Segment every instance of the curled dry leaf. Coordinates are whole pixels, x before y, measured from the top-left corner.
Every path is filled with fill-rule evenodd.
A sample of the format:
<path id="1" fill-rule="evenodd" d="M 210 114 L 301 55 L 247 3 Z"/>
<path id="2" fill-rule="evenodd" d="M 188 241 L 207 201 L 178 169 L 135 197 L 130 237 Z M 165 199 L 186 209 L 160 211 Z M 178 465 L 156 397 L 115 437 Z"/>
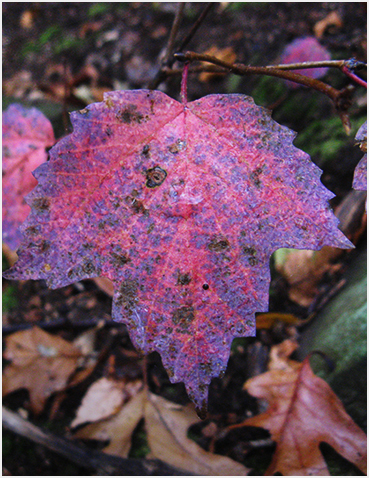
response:
<path id="1" fill-rule="evenodd" d="M 24 388 L 28 390 L 32 409 L 36 414 L 42 411 L 46 401 L 54 392 L 62 390 L 67 386 L 69 378 L 76 369 L 81 353 L 74 345 L 55 335 L 49 334 L 36 326 L 31 329 L 15 333 L 5 338 L 5 347 L 4 358 L 12 362 L 4 368 L 3 377 L 3 395 L 19 389 Z"/>
<path id="2" fill-rule="evenodd" d="M 292 371 L 295 369 L 300 367 L 300 363 L 294 360 L 289 359 L 290 355 L 298 348 L 298 344 L 296 340 L 287 339 L 277 345 L 271 347 L 269 360 L 268 365 L 268 370 L 288 370 Z"/>
<path id="3" fill-rule="evenodd" d="M 220 60 L 225 61 L 232 64 L 237 60 L 237 56 L 232 47 L 228 47 L 221 49 L 213 45 L 212 47 L 203 53 L 215 57 Z M 210 72 L 202 72 L 199 76 L 199 81 L 206 83 L 219 76 L 224 75 L 222 74 Z"/>
<path id="4" fill-rule="evenodd" d="M 31 210 L 24 198 L 38 183 L 31 173 L 40 165 L 47 160 L 47 154 L 45 148 L 53 145 L 55 141 L 53 130 L 50 122 L 41 112 L 34 108 L 29 109 L 17 104 L 12 104 L 3 114 L 2 118 L 3 178 L 3 205 L 2 212 L 3 240 L 12 250 L 16 250 L 20 244 L 22 236 L 18 228 L 24 221 Z"/>
<path id="5" fill-rule="evenodd" d="M 204 450 L 192 440 L 187 437 L 188 428 L 199 420 L 192 405 L 182 406 L 169 401 L 143 389 L 127 403 L 121 409 L 118 413 L 109 419 L 88 425 L 77 431 L 74 437 L 104 440 L 110 440 L 109 444 L 103 449 L 107 453 L 127 457 L 131 446 L 132 433 L 143 417 L 145 426 L 151 458 L 157 458 L 179 469 L 199 475 L 212 476 L 245 476 L 249 470 L 239 463 L 234 461 L 227 457 L 210 453 Z"/>
<path id="6" fill-rule="evenodd" d="M 357 426 L 346 412 L 341 402 L 325 381 L 312 373 L 308 358 L 302 363 L 284 370 L 277 368 L 248 380 L 245 385 L 246 390 L 254 397 L 265 399 L 269 402 L 269 407 L 266 412 L 248 419 L 235 427 L 250 426 L 262 427 L 270 431 L 272 438 L 277 444 L 273 459 L 265 475 L 273 475 L 278 472 L 284 475 L 298 475 L 317 476 L 330 475 L 319 447 L 320 442 L 327 443 L 366 474 L 366 458 L 367 454 L 365 433 Z"/>
<path id="7" fill-rule="evenodd" d="M 341 17 L 338 13 L 337 11 L 331 11 L 326 17 L 319 21 L 314 25 L 314 32 L 316 36 L 318 39 L 323 37 L 324 33 L 328 28 L 332 28 L 333 26 L 336 30 L 343 27 L 343 22 Z"/>
<path id="8" fill-rule="evenodd" d="M 73 428 L 84 423 L 93 422 L 105 419 L 117 413 L 120 409 L 125 401 L 135 395 L 142 386 L 142 382 L 138 381 L 130 384 L 122 380 L 118 380 L 102 377 L 91 385 L 83 399 L 81 404 L 77 411 L 76 417 L 71 424 Z"/>
<path id="9" fill-rule="evenodd" d="M 4 275 L 10 279 L 44 279 L 54 288 L 97 276 L 107 277 L 114 283 L 113 318 L 126 324 L 135 347 L 144 353 L 159 352 L 172 382 L 184 381 L 189 395 L 203 416 L 206 410 L 208 387 L 210 380 L 226 369 L 232 338 L 253 335 L 255 331 L 255 312 L 267 311 L 270 279 L 269 262 L 271 254 L 280 247 L 318 249 L 327 244 L 345 248 L 352 246 L 339 230 L 327 201 L 333 196 L 319 181 L 321 173 L 306 154 L 293 146 L 294 133 L 273 121 L 268 111 L 255 105 L 252 99 L 243 95 L 210 95 L 190 103 L 179 103 L 158 90 L 114 91 L 105 96 L 105 102 L 93 104 L 71 115 L 74 132 L 60 141 L 50 152 L 50 160 L 35 171 L 38 185 L 26 199 L 33 209 L 23 227 L 24 241 L 18 253 L 19 261 Z"/>

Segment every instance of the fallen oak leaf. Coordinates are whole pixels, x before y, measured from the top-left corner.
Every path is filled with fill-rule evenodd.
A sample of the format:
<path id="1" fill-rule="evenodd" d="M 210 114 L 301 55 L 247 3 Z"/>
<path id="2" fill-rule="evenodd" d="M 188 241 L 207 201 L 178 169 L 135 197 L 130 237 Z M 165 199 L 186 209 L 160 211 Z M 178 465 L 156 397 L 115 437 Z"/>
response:
<path id="1" fill-rule="evenodd" d="M 277 368 L 248 380 L 243 387 L 253 396 L 267 400 L 269 404 L 267 411 L 230 428 L 249 426 L 261 427 L 269 430 L 273 439 L 277 445 L 272 461 L 264 475 L 271 476 L 278 472 L 284 475 L 327 476 L 329 472 L 319 448 L 321 442 L 327 443 L 366 474 L 366 435 L 353 421 L 346 412 L 341 402 L 326 382 L 312 373 L 308 358 L 298 366 L 296 362 L 285 370 Z"/>
<path id="2" fill-rule="evenodd" d="M 89 424 L 78 431 L 73 435 L 77 438 L 105 440 L 110 440 L 109 444 L 103 449 L 104 452 L 124 457 L 128 456 L 131 446 L 132 435 L 140 420 L 144 419 L 145 428 L 150 452 L 150 458 L 157 458 L 187 472 L 205 476 L 246 476 L 249 470 L 239 463 L 234 461 L 227 457 L 208 452 L 203 449 L 192 440 L 187 437 L 188 428 L 199 420 L 192 405 L 183 406 L 175 404 L 144 389 L 126 403 L 116 415 L 108 419 Z"/>
<path id="3" fill-rule="evenodd" d="M 45 162 L 47 158 L 46 148 L 53 145 L 55 141 L 53 130 L 50 121 L 39 111 L 35 108 L 28 109 L 18 104 L 11 104 L 2 116 L 3 180 L 3 201 L 2 212 L 3 240 L 12 250 L 16 250 L 21 242 L 22 235 L 18 229 L 30 212 L 30 208 L 24 198 L 38 183 L 31 173 L 41 164 Z"/>
<path id="4" fill-rule="evenodd" d="M 327 200 L 333 196 L 319 181 L 321 172 L 304 153 L 293 146 L 294 133 L 274 122 L 268 112 L 243 95 L 210 95 L 194 102 L 181 104 L 158 91 L 139 90 L 108 93 L 103 101 L 71 115 L 74 132 L 62 140 L 51 150 L 49 162 L 38 168 L 34 175 L 40 183 L 27 199 L 32 206 L 31 214 L 23 226 L 24 239 L 16 265 L 4 275 L 8 278 L 45 279 L 53 289 L 79 280 L 99 276 L 107 277 L 114 283 L 113 318 L 126 323 L 135 347 L 143 352 L 158 351 L 172 382 L 183 381 L 200 414 L 205 415 L 209 381 L 226 369 L 232 338 L 253 335 L 255 331 L 254 313 L 267 310 L 270 278 L 269 258 L 277 248 L 286 247 L 318 249 L 327 244 L 350 249 L 352 245 L 337 228 L 337 220 L 329 209 Z"/>
<path id="5" fill-rule="evenodd" d="M 77 367 L 81 354 L 79 350 L 74 345 L 55 335 L 50 334 L 37 327 L 15 333 L 5 338 L 5 347 L 4 358 L 12 362 L 5 367 L 3 374 L 3 396 L 22 388 L 28 389 L 32 409 L 35 414 L 42 412 L 46 401 L 53 393 L 65 389 L 71 376 Z"/>

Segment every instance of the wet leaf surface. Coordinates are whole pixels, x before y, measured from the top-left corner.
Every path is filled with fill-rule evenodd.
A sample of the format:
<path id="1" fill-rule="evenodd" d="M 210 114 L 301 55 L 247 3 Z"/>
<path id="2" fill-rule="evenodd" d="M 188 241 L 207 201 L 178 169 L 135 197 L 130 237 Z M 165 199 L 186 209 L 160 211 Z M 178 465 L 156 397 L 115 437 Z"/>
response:
<path id="1" fill-rule="evenodd" d="M 26 198 L 33 211 L 23 226 L 24 238 L 17 264 L 6 274 L 6 278 L 45 279 L 52 288 L 64 286 L 78 280 L 100 276 L 109 278 L 114 284 L 113 318 L 126 324 L 136 348 L 144 352 L 159 351 L 172 382 L 183 381 L 199 412 L 204 415 L 209 381 L 225 370 L 233 337 L 249 336 L 255 333 L 254 313 L 268 310 L 269 257 L 279 247 L 318 249 L 325 245 L 348 248 L 352 245 L 337 228 L 337 222 L 326 201 L 333 196 L 319 181 L 321 172 L 304 153 L 293 146 L 294 133 L 271 120 L 269 113 L 244 95 L 211 95 L 184 105 L 157 91 L 137 90 L 108 93 L 104 102 L 93 104 L 71 115 L 75 131 L 51 149 L 50 161 L 37 169 L 35 175 L 40 185 Z"/>
<path id="2" fill-rule="evenodd" d="M 273 475 L 278 472 L 288 476 L 328 476 L 329 472 L 319 447 L 321 442 L 325 442 L 331 446 L 340 454 L 359 468 L 366 475 L 366 435 L 354 422 L 346 412 L 341 402 L 325 381 L 313 374 L 308 358 L 301 364 L 287 358 L 294 348 L 292 344 L 286 341 L 272 354 L 271 363 L 272 370 L 246 381 L 245 387 L 251 395 L 268 401 L 269 407 L 266 412 L 248 419 L 238 426 L 253 426 L 262 427 L 270 431 L 272 438 L 277 444 L 273 459 L 265 475 Z"/>
<path id="3" fill-rule="evenodd" d="M 31 173 L 41 164 L 46 161 L 47 155 L 45 148 L 53 145 L 55 141 L 53 130 L 50 122 L 42 113 L 35 108 L 28 109 L 18 104 L 12 104 L 3 114 L 2 120 L 3 160 L 2 166 L 3 172 L 3 190 L 2 221 L 3 241 L 13 250 L 17 249 L 21 241 L 21 234 L 18 229 L 30 212 L 30 208 L 24 198 L 38 183 Z"/>

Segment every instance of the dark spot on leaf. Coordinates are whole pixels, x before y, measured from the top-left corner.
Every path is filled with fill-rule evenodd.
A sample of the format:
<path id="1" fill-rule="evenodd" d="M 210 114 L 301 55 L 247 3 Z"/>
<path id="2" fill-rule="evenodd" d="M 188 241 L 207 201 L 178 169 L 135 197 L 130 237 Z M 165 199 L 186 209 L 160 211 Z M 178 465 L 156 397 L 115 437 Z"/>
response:
<path id="1" fill-rule="evenodd" d="M 105 132 L 106 132 L 106 135 L 110 137 L 113 133 L 111 128 L 109 127 L 108 127 Z"/>
<path id="2" fill-rule="evenodd" d="M 253 256 L 255 256 L 257 251 L 256 250 L 253 246 L 243 246 L 242 249 L 243 253 L 246 254 Z"/>
<path id="3" fill-rule="evenodd" d="M 41 212 L 48 211 L 50 210 L 50 202 L 48 198 L 46 198 L 40 197 L 42 198 L 37 198 L 33 200 L 32 205 L 32 207 Z"/>
<path id="4" fill-rule="evenodd" d="M 116 113 L 116 117 L 118 120 L 123 122 L 127 124 L 136 123 L 140 124 L 145 121 L 149 120 L 149 116 L 145 116 L 140 113 L 136 111 L 137 107 L 137 106 L 132 104 L 127 107 L 120 110 Z"/>
<path id="5" fill-rule="evenodd" d="M 86 260 L 84 264 L 82 266 L 82 271 L 86 274 L 90 275 L 96 273 L 96 269 L 94 264 L 90 260 Z"/>
<path id="6" fill-rule="evenodd" d="M 154 166 L 156 167 L 150 169 L 146 171 L 146 186 L 150 188 L 154 188 L 159 186 L 163 183 L 167 176 L 167 172 L 158 166 Z"/>
<path id="7" fill-rule="evenodd" d="M 262 167 L 258 167 L 251 173 L 250 178 L 251 180 L 258 189 L 262 184 L 262 183 L 259 177 L 262 172 L 263 172 L 263 168 Z"/>
<path id="8" fill-rule="evenodd" d="M 126 279 L 121 285 L 117 297 L 117 304 L 122 307 L 128 312 L 132 312 L 136 304 L 137 300 L 137 295 L 138 285 L 136 281 L 130 279 Z"/>
<path id="9" fill-rule="evenodd" d="M 124 255 L 117 254 L 113 252 L 111 255 L 112 258 L 111 261 L 115 266 L 119 267 L 123 266 L 129 262 L 130 262 L 130 258 L 128 256 Z"/>
<path id="10" fill-rule="evenodd" d="M 188 285 L 191 281 L 191 277 L 189 273 L 179 273 L 178 276 L 177 281 L 177 285 Z"/>
<path id="11" fill-rule="evenodd" d="M 49 249 L 51 244 L 50 243 L 49 241 L 45 240 L 43 240 L 39 246 L 41 252 L 45 252 Z"/>
<path id="12" fill-rule="evenodd" d="M 202 290 L 208 290 L 209 289 L 209 285 L 207 284 L 203 284 L 202 288 L 204 289 Z"/>
<path id="13" fill-rule="evenodd" d="M 209 250 L 217 252 L 220 252 L 228 248 L 229 247 L 229 243 L 227 239 L 221 239 L 219 240 L 213 239 L 208 245 Z"/>
<path id="14" fill-rule="evenodd" d="M 118 209 L 120 205 L 120 200 L 119 198 L 115 198 L 112 203 L 112 205 L 114 209 Z"/>
<path id="15" fill-rule="evenodd" d="M 174 324 L 181 326 L 182 329 L 187 329 L 193 321 L 195 317 L 194 315 L 194 311 L 193 307 L 186 307 L 186 306 L 175 310 L 172 315 L 172 320 Z"/>
<path id="16" fill-rule="evenodd" d="M 147 157 L 151 156 L 150 155 L 150 146 L 148 145 L 144 145 L 143 149 L 142 150 L 142 154 Z"/>
<path id="17" fill-rule="evenodd" d="M 148 211 L 144 206 L 142 202 L 131 196 L 127 196 L 125 199 L 125 201 L 129 206 L 134 213 L 137 214 L 143 214 L 147 215 L 148 213 Z"/>
<path id="18" fill-rule="evenodd" d="M 40 231 L 40 227 L 38 226 L 28 226 L 30 227 L 26 228 L 25 233 L 31 235 L 37 235 Z"/>
<path id="19" fill-rule="evenodd" d="M 248 261 L 251 266 L 255 266 L 258 262 L 258 260 L 254 257 L 250 257 L 249 256 Z"/>
<path id="20" fill-rule="evenodd" d="M 168 147 L 170 153 L 171 152 L 172 154 L 176 154 L 180 151 L 183 150 L 186 145 L 186 142 L 179 139 L 177 141 Z"/>

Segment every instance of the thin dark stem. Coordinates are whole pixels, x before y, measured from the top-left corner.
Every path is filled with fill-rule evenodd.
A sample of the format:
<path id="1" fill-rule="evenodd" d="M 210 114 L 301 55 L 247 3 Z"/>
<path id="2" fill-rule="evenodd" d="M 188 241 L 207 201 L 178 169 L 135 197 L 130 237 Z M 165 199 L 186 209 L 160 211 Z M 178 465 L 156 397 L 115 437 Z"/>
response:
<path id="1" fill-rule="evenodd" d="M 172 57 L 174 46 L 175 40 L 178 33 L 179 27 L 183 17 L 183 13 L 185 6 L 185 2 L 177 4 L 177 11 L 174 19 L 169 37 L 167 46 L 167 50 L 163 61 L 163 65 L 166 65 L 172 61 Z"/>
<path id="2" fill-rule="evenodd" d="M 161 82 L 164 81 L 167 77 L 165 70 L 166 67 L 171 67 L 175 60 L 173 56 L 173 51 L 176 37 L 178 33 L 179 27 L 183 17 L 183 13 L 185 6 L 185 2 L 177 3 L 177 9 L 176 13 L 169 36 L 166 49 L 166 52 L 161 64 L 161 66 L 159 70 L 153 79 L 148 85 L 148 89 L 156 89 Z"/>
<path id="3" fill-rule="evenodd" d="M 310 78 L 300 74 L 282 70 L 274 67 L 262 67 L 248 66 L 241 64 L 231 64 L 229 63 L 206 54 L 200 54 L 192 52 L 183 53 L 173 55 L 178 59 L 186 61 L 203 61 L 215 64 L 225 68 L 231 72 L 240 75 L 244 75 L 257 74 L 277 77 L 291 81 L 317 90 L 325 94 L 329 97 L 336 103 L 341 95 L 340 91 L 319 80 Z"/>
<path id="4" fill-rule="evenodd" d="M 181 52 L 184 48 L 191 40 L 200 26 L 204 20 L 206 16 L 213 6 L 216 5 L 216 2 L 209 2 L 205 7 L 204 9 L 192 27 L 190 31 L 186 37 L 184 39 L 180 45 L 177 51 Z"/>

